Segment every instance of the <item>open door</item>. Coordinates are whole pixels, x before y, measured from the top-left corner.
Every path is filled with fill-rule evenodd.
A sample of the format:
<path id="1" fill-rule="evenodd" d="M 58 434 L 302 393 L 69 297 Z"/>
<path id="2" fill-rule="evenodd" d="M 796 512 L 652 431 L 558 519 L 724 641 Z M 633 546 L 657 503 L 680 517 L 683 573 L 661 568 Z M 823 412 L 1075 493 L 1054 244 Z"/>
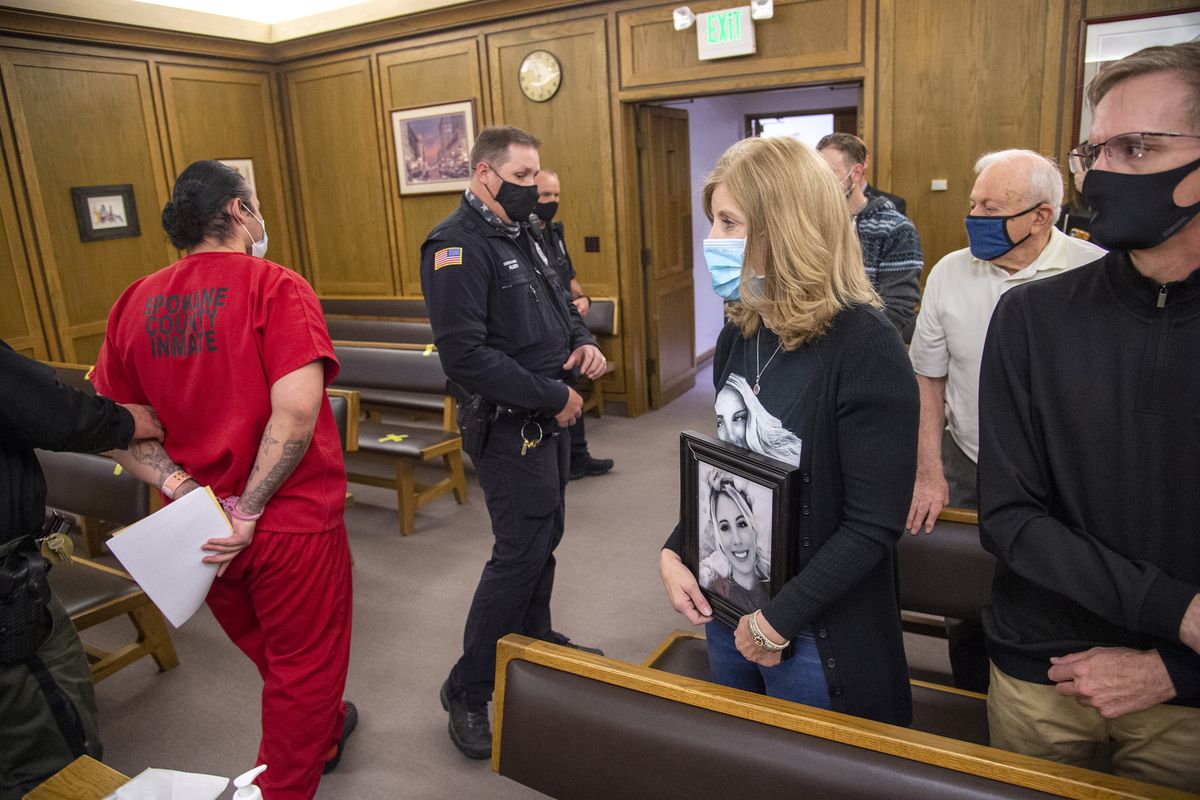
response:
<path id="1" fill-rule="evenodd" d="M 647 372 L 651 409 L 659 409 L 695 385 L 695 344 L 690 159 L 687 111 L 657 106 L 641 106 L 638 111 L 638 139 L 643 248 L 642 256 L 647 316 Z"/>

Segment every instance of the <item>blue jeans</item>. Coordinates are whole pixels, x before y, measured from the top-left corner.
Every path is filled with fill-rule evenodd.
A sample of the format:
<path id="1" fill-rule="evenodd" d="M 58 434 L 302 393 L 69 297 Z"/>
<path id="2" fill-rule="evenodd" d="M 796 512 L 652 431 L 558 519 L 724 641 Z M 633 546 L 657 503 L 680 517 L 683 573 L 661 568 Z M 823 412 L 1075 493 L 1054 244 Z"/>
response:
<path id="1" fill-rule="evenodd" d="M 744 658 L 736 648 L 733 630 L 719 621 L 706 624 L 707 645 L 711 680 L 723 685 L 825 709 L 831 708 L 827 684 L 814 636 L 807 631 L 793 638 L 792 656 L 773 667 L 762 667 Z"/>

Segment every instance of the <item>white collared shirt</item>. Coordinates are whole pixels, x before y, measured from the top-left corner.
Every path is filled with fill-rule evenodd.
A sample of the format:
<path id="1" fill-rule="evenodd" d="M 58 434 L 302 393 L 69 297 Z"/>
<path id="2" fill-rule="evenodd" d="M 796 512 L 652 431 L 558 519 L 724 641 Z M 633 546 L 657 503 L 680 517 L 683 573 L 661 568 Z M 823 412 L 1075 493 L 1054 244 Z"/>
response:
<path id="1" fill-rule="evenodd" d="M 946 377 L 946 417 L 952 437 L 967 455 L 978 462 L 978 390 L 982 355 L 990 317 L 1001 295 L 1014 286 L 1055 275 L 1098 260 L 1106 251 L 1090 242 L 1065 235 L 1053 228 L 1050 240 L 1035 260 L 1025 268 L 1013 274 L 991 263 L 973 257 L 968 247 L 946 255 L 933 267 L 926 282 L 909 352 L 914 369 L 918 375 L 934 378 Z"/>

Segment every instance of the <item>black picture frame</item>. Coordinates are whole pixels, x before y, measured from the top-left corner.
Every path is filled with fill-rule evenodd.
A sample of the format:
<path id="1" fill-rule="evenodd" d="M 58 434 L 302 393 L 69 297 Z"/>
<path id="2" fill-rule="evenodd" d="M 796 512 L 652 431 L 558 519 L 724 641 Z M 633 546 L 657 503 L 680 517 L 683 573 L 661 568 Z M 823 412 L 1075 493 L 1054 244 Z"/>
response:
<path id="1" fill-rule="evenodd" d="M 793 510 L 800 486 L 800 468 L 694 431 L 685 431 L 680 434 L 680 516 L 683 526 L 683 561 L 696 576 L 717 620 L 735 628 L 741 617 L 766 604 L 796 572 L 795 541 L 791 535 Z M 747 526 L 753 533 L 753 553 L 737 539 L 747 535 Z M 750 579 L 751 589 L 744 588 L 735 571 Z M 730 521 L 730 528 L 718 532 L 716 527 Z M 727 564 L 730 575 L 720 575 Z M 729 556 L 723 549 L 731 544 Z"/>
<path id="2" fill-rule="evenodd" d="M 132 184 L 72 187 L 71 192 L 81 242 L 99 241 L 140 236 L 140 229 Z"/>

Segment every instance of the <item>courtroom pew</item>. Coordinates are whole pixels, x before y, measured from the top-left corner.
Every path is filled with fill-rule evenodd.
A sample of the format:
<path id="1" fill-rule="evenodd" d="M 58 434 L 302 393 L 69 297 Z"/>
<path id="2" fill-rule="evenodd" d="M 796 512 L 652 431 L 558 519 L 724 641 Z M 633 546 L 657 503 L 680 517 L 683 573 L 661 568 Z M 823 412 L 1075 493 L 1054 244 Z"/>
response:
<path id="1" fill-rule="evenodd" d="M 396 422 L 380 417 L 359 421 L 357 452 L 347 460 L 347 474 L 351 481 L 396 490 L 400 533 L 407 536 L 414 532 L 416 511 L 421 506 L 451 491 L 459 504 L 466 502 L 467 492 L 461 449 L 461 437 L 456 430 L 453 401 L 445 392 L 445 378 L 435 349 L 381 344 L 359 346 L 352 343 L 338 342 L 334 346 L 341 367 L 335 387 L 356 391 L 363 407 L 394 414 L 422 410 L 436 413 L 441 417 L 442 429 Z M 436 459 L 443 461 L 440 478 L 431 484 L 418 484 L 415 467 L 419 465 Z"/>
<path id="2" fill-rule="evenodd" d="M 559 800 L 600 800 L 680 797 L 690 800 L 728 800 L 741 797 L 882 798 L 902 800 L 1067 797 L 1093 800 L 1181 798 L 1187 794 L 915 730 L 799 705 L 611 659 L 513 634 L 498 642 L 492 768 L 501 775 Z"/>

